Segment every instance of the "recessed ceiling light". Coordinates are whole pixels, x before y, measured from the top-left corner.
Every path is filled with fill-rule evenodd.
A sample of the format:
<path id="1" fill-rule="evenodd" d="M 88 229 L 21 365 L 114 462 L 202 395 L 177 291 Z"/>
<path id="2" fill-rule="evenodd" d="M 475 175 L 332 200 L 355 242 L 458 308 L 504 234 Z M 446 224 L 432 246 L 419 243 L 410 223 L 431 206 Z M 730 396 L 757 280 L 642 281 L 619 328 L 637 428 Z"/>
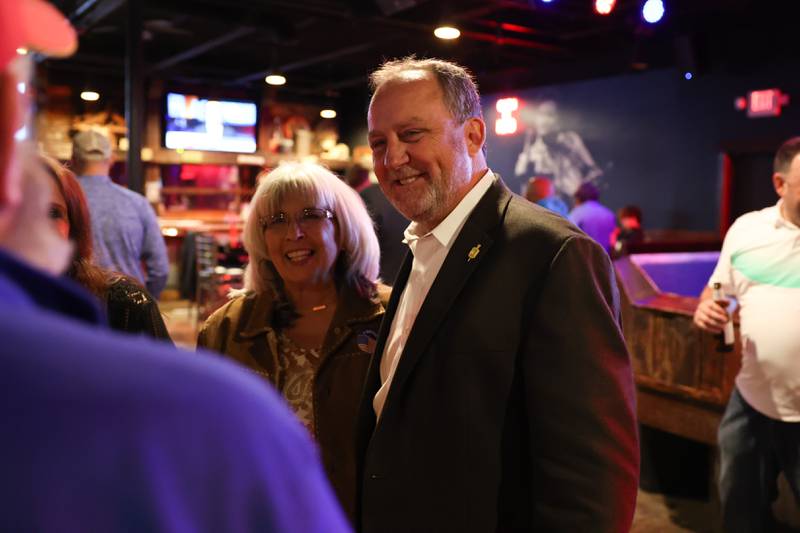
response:
<path id="1" fill-rule="evenodd" d="M 605 15 L 610 14 L 613 10 L 616 4 L 616 0 L 595 0 L 595 10 L 598 14 Z"/>
<path id="2" fill-rule="evenodd" d="M 95 101 L 99 100 L 100 96 L 98 92 L 92 91 L 84 91 L 80 93 L 80 98 L 85 101 Z"/>
<path id="3" fill-rule="evenodd" d="M 663 18 L 665 11 L 663 0 L 647 0 L 642 8 L 642 15 L 645 21 L 652 24 L 659 22 Z"/>
<path id="4" fill-rule="evenodd" d="M 287 81 L 285 77 L 281 75 L 277 74 L 271 74 L 265 77 L 265 81 L 267 84 L 277 86 L 284 85 Z"/>
<path id="5" fill-rule="evenodd" d="M 460 36 L 461 32 L 457 28 L 450 26 L 439 26 L 434 31 L 434 35 L 438 38 L 445 40 L 451 40 L 456 39 Z"/>
<path id="6" fill-rule="evenodd" d="M 329 119 L 335 118 L 337 115 L 336 111 L 333 109 L 328 108 L 320 110 L 320 115 L 322 118 Z"/>

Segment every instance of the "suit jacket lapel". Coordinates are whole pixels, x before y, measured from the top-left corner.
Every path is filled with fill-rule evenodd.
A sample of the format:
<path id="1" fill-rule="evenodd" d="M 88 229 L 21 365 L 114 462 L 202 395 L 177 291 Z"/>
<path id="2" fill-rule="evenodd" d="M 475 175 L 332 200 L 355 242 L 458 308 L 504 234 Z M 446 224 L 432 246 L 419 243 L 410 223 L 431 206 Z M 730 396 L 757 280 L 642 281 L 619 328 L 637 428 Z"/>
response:
<path id="1" fill-rule="evenodd" d="M 502 220 L 511 195 L 498 176 L 496 181 L 483 197 L 468 218 L 446 258 L 421 308 L 410 333 L 399 362 L 383 410 L 391 407 L 393 397 L 400 393 L 405 382 L 430 342 L 458 296 L 479 264 L 491 253 L 491 247 L 494 241 L 491 235 Z M 382 351 L 391 323 L 387 312 L 387 321 L 381 329 Z M 411 267 L 408 256 L 404 265 L 405 274 L 404 285 Z M 393 316 L 397 302 L 395 295 L 399 297 L 400 289 L 396 287 L 397 294 L 392 295 L 394 307 L 390 306 Z"/>

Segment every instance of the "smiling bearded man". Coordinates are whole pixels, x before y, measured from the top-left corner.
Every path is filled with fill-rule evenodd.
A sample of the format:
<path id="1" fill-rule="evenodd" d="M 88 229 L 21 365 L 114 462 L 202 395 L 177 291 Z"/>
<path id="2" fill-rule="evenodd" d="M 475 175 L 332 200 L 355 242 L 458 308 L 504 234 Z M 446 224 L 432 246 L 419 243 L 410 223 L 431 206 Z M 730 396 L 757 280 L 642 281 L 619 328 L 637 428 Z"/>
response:
<path id="1" fill-rule="evenodd" d="M 512 531 L 627 531 L 631 524 L 638 482 L 638 451 L 633 380 L 628 353 L 619 327 L 619 298 L 609 258 L 601 248 L 563 218 L 512 194 L 487 166 L 484 145 L 486 132 L 476 88 L 467 70 L 448 61 L 405 59 L 387 63 L 372 75 L 373 95 L 368 114 L 369 138 L 379 185 L 396 209 L 412 220 L 404 235 L 410 251 L 398 275 L 370 368 L 360 410 L 357 436 L 360 484 L 360 529 L 366 533 L 420 531 L 497 532 Z"/>

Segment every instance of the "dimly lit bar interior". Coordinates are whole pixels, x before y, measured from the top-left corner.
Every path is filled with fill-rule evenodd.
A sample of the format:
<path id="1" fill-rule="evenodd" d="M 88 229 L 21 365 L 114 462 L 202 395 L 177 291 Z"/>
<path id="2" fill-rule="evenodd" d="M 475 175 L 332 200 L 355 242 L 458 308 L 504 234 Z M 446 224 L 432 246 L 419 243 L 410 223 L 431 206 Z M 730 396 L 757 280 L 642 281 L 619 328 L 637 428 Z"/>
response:
<path id="1" fill-rule="evenodd" d="M 797 37 L 800 2 L 791 0 L 0 0 L 3 131 L 0 147 L 0 294 L 5 458 L 1 531 L 515 532 L 520 531 L 745 532 L 800 531 L 800 48 Z"/>

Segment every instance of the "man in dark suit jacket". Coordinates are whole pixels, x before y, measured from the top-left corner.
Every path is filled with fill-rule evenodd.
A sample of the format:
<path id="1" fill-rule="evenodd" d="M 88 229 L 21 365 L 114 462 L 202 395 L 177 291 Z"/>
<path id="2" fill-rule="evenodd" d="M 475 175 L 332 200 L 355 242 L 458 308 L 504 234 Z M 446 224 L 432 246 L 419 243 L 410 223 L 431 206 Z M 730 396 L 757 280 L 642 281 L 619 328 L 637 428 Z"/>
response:
<path id="1" fill-rule="evenodd" d="M 370 77 L 374 91 L 369 112 L 369 138 L 380 186 L 396 208 L 412 222 L 404 234 L 410 249 L 396 281 L 366 383 L 358 423 L 361 488 L 359 529 L 365 533 L 382 532 L 628 531 L 634 512 L 639 464 L 633 379 L 628 355 L 619 326 L 619 298 L 610 262 L 603 249 L 565 220 L 512 194 L 487 167 L 484 152 L 485 130 L 478 93 L 468 71 L 447 61 L 409 58 L 386 63 Z"/>

